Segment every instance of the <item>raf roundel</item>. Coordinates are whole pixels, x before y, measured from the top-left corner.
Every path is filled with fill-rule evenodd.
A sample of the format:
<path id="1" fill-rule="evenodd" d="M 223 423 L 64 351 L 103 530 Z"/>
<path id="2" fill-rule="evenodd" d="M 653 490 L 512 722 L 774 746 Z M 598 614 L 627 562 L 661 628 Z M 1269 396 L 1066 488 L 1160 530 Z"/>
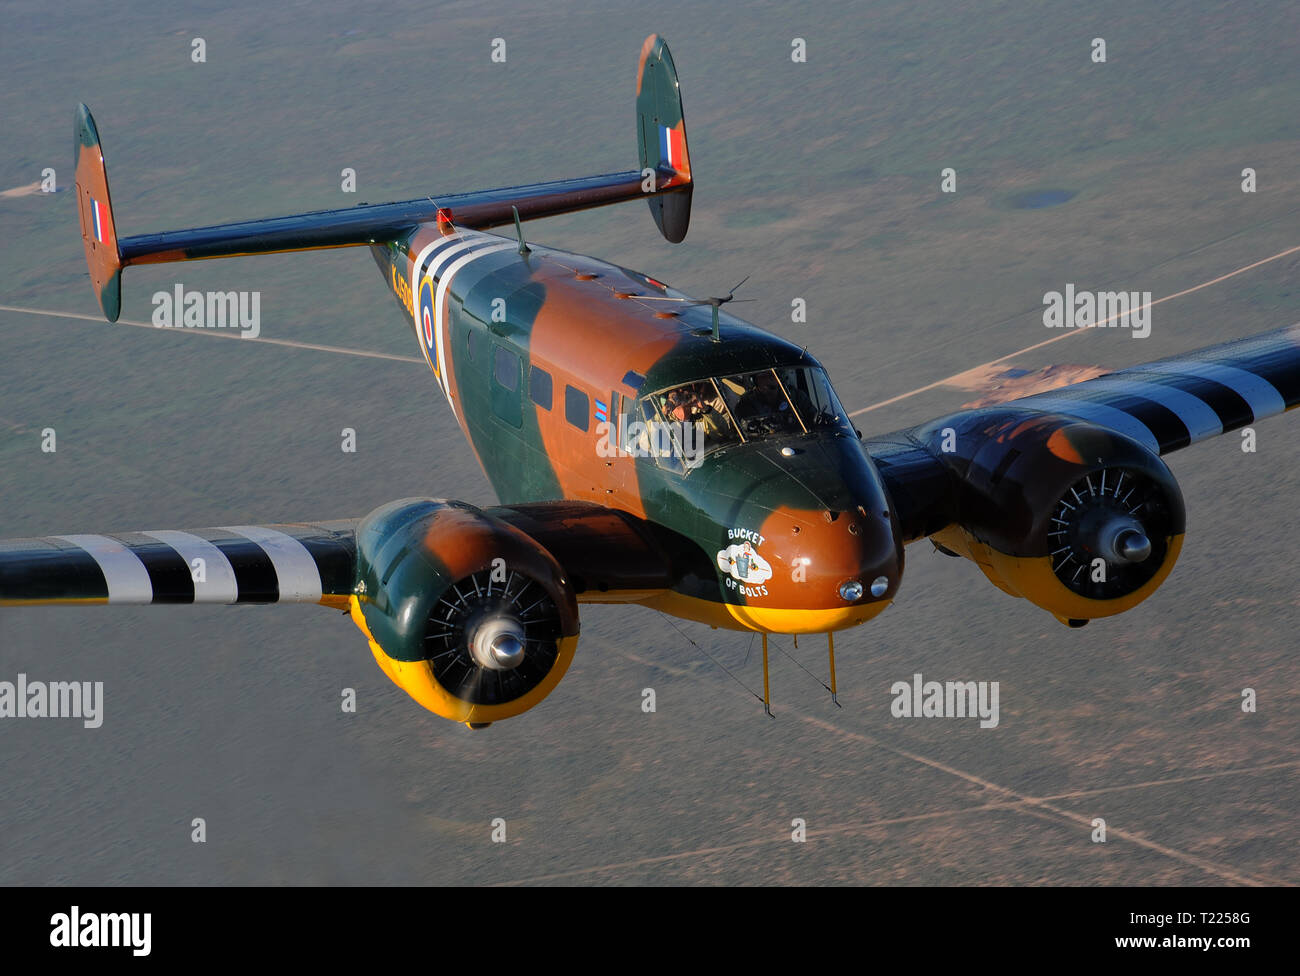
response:
<path id="1" fill-rule="evenodd" d="M 434 347 L 432 289 L 431 283 L 427 279 L 421 284 L 420 299 L 421 317 L 425 344 L 431 351 Z"/>
<path id="2" fill-rule="evenodd" d="M 435 315 L 434 309 L 433 284 L 427 276 L 421 283 L 420 290 L 420 314 L 424 344 L 427 351 L 429 363 L 435 374 L 440 379 L 437 362 L 437 351 L 435 347 L 434 321 Z"/>

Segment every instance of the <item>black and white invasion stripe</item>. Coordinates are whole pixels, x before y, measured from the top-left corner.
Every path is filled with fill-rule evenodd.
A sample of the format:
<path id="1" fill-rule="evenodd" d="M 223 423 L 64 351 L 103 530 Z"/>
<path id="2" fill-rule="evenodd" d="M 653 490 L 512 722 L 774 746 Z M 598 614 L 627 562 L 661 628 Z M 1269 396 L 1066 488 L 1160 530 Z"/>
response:
<path id="1" fill-rule="evenodd" d="M 0 542 L 0 604 L 106 600 L 110 604 L 152 604 L 319 603 L 324 595 L 348 595 L 354 582 L 355 548 L 354 522 L 224 527 L 186 531 L 164 530 L 108 535 L 79 534 Z"/>
<path id="2" fill-rule="evenodd" d="M 1125 433 L 1161 455 L 1241 427 L 1300 405 L 1300 324 L 1273 332 L 1212 347 L 1198 352 L 1149 363 L 1062 388 L 1013 401 L 1018 406 L 1028 406 L 1082 419 Z"/>

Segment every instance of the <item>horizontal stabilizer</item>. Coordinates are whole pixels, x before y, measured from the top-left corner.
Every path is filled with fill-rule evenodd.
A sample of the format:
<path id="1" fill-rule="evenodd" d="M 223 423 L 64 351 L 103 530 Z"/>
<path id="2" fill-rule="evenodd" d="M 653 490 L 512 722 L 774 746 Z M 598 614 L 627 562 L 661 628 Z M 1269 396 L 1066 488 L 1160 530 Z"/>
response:
<path id="1" fill-rule="evenodd" d="M 445 218 L 462 228 L 482 230 L 513 223 L 513 207 L 518 209 L 521 220 L 569 213 L 642 197 L 641 174 L 635 170 L 618 173 L 381 204 L 373 204 L 128 237 L 119 242 L 122 266 L 366 245 L 396 239 L 420 224 L 437 220 L 440 210 Z M 671 178 L 666 174 L 660 178 L 666 188 Z"/>
<path id="2" fill-rule="evenodd" d="M 422 224 L 442 219 L 464 228 L 483 230 L 512 223 L 516 215 L 525 220 L 565 214 L 641 198 L 648 199 L 657 224 L 667 240 L 678 242 L 686 235 L 692 186 L 676 73 L 665 42 L 652 35 L 643 46 L 638 73 L 637 115 L 641 169 L 456 194 L 427 196 L 393 203 L 373 204 L 119 238 L 110 201 L 103 153 L 94 119 L 85 104 L 78 106 L 76 180 L 82 235 L 93 288 L 108 321 L 116 321 L 120 311 L 120 275 L 125 266 L 385 243 L 404 236 Z"/>

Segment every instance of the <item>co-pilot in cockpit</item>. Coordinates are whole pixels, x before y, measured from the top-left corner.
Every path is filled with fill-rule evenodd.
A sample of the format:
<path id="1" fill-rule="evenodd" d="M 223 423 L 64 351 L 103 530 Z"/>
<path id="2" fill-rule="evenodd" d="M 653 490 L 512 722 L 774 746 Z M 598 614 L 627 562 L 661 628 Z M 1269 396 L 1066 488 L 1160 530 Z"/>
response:
<path id="1" fill-rule="evenodd" d="M 854 430 L 821 368 L 801 366 L 767 369 L 694 381 L 650 394 L 641 400 L 641 413 L 647 431 L 663 430 L 674 445 L 672 452 L 652 451 L 663 466 L 679 470 L 695 466 L 704 455 L 738 444 L 809 433 L 838 431 L 852 436 Z"/>

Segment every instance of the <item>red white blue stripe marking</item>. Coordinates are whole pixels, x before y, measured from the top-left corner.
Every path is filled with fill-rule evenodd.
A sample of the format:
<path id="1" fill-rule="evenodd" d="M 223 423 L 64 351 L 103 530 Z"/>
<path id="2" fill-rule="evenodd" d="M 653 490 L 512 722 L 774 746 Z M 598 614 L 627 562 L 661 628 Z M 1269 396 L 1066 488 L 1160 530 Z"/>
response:
<path id="1" fill-rule="evenodd" d="M 103 204 L 92 197 L 90 199 L 94 236 L 96 241 L 103 242 L 105 229 L 107 224 L 107 209 Z"/>
<path id="2" fill-rule="evenodd" d="M 660 159 L 675 171 L 684 171 L 685 155 L 684 134 L 680 129 L 660 125 Z"/>

